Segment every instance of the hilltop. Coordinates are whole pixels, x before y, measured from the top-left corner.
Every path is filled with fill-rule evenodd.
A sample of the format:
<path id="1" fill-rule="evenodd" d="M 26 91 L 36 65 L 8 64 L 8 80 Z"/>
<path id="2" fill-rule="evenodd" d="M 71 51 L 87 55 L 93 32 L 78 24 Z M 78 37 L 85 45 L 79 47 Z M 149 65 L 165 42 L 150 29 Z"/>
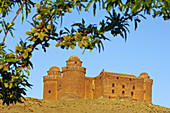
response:
<path id="1" fill-rule="evenodd" d="M 18 103 L 15 105 L 5 106 L 7 105 L 2 106 L 2 102 L 0 102 L 1 106 L 0 107 L 0 113 L 28 113 L 32 112 L 37 113 L 170 113 L 170 108 L 166 108 L 161 106 L 149 104 L 134 102 L 122 100 L 120 100 L 114 99 L 116 100 L 110 99 L 90 99 L 70 100 L 47 100 L 31 98 L 26 98 L 26 101 L 23 103 Z"/>

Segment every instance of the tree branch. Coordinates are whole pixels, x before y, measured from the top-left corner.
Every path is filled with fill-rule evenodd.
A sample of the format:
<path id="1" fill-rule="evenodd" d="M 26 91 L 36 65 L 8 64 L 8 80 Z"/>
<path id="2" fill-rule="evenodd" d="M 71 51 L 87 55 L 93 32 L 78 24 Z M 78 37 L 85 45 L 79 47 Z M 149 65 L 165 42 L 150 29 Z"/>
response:
<path id="1" fill-rule="evenodd" d="M 16 18 L 22 9 L 24 5 L 25 1 L 26 0 L 23 0 L 23 2 L 21 6 L 16 13 L 16 14 L 11 23 L 13 23 Z M 3 39 L 3 44 L 5 41 L 6 37 L 9 30 L 8 29 L 5 33 L 5 35 Z"/>

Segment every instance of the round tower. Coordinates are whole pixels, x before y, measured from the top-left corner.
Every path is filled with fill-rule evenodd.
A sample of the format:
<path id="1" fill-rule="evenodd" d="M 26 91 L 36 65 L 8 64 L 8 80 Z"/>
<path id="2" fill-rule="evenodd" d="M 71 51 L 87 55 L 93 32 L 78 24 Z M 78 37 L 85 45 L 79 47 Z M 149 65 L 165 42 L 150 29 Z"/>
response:
<path id="1" fill-rule="evenodd" d="M 61 73 L 59 68 L 55 66 L 54 66 L 50 68 L 48 72 L 47 70 L 48 75 L 43 77 L 44 87 L 43 99 L 52 100 L 57 100 L 58 98 L 57 85 L 57 81 L 60 77 L 61 79 Z"/>
<path id="2" fill-rule="evenodd" d="M 83 100 L 85 93 L 85 78 L 86 68 L 82 67 L 82 61 L 80 61 L 79 57 L 75 56 L 71 56 L 66 62 L 66 66 L 64 67 L 62 67 L 63 78 L 62 85 L 62 99 L 77 99 L 82 98 Z"/>
<path id="3" fill-rule="evenodd" d="M 143 98 L 145 103 L 147 103 L 151 104 L 152 102 L 152 87 L 153 81 L 154 80 L 150 79 L 149 75 L 145 72 L 144 72 L 140 74 L 139 78 L 144 79 L 144 86 L 143 87 L 144 89 L 143 94 L 144 92 L 144 97 Z"/>

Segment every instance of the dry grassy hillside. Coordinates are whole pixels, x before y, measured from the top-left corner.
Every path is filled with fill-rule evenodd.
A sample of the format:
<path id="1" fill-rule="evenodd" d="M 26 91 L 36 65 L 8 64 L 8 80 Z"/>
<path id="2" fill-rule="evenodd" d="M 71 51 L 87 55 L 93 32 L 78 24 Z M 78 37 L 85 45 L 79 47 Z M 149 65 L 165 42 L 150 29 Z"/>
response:
<path id="1" fill-rule="evenodd" d="M 26 98 L 26 102 L 22 104 L 20 103 L 19 103 L 15 105 L 6 106 L 2 106 L 2 102 L 0 102 L 0 113 L 28 113 L 32 112 L 37 113 L 170 113 L 170 108 L 160 107 L 162 106 L 148 104 L 133 102 L 117 100 L 105 99 L 96 99 L 92 100 L 88 99 L 76 100 L 60 100 L 56 101 L 52 100 L 46 100 L 31 98 Z"/>

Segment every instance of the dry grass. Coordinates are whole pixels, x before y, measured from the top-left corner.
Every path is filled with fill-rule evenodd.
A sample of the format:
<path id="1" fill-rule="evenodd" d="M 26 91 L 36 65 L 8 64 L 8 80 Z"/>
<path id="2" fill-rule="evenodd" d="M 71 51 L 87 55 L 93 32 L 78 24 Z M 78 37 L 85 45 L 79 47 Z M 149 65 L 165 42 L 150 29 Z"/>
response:
<path id="1" fill-rule="evenodd" d="M 59 101 L 51 100 L 46 100 L 31 98 L 26 98 L 26 102 L 21 104 L 22 103 L 17 103 L 16 105 L 4 106 L 0 105 L 0 113 L 28 113 L 32 112 L 37 113 L 170 113 L 170 108 L 166 108 L 161 106 L 156 105 L 148 104 L 133 102 L 116 100 L 108 99 L 90 99 L 70 100 L 57 100 Z M 1 102 L 0 102 L 1 105 L 3 103 Z"/>

